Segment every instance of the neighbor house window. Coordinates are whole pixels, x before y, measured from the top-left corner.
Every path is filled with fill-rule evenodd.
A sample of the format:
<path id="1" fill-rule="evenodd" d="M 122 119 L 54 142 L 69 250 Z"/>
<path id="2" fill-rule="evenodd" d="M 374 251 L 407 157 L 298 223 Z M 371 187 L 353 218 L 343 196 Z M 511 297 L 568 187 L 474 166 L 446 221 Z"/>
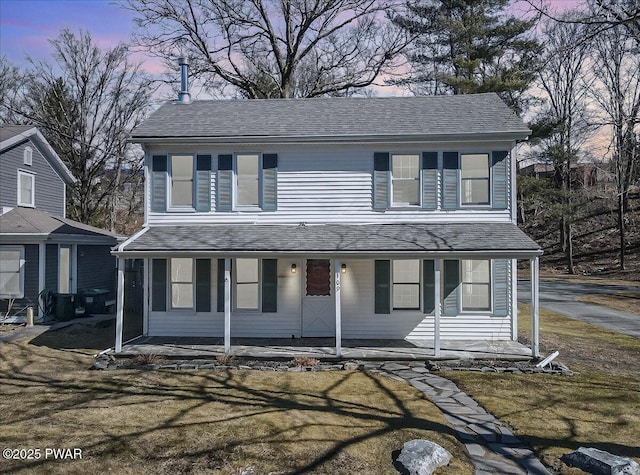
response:
<path id="1" fill-rule="evenodd" d="M 193 156 L 189 155 L 173 155 L 171 158 L 171 207 L 193 207 Z"/>
<path id="2" fill-rule="evenodd" d="M 18 206 L 22 206 L 35 207 L 35 175 L 18 170 L 18 191 L 17 202 Z"/>
<path id="3" fill-rule="evenodd" d="M 236 309 L 243 310 L 257 310 L 259 307 L 259 260 L 251 258 L 239 258 L 235 260 L 236 284 Z"/>
<path id="4" fill-rule="evenodd" d="M 237 187 L 236 204 L 239 206 L 259 206 L 259 168 L 260 158 L 258 154 L 242 155 L 237 155 Z"/>
<path id="5" fill-rule="evenodd" d="M 420 260 L 392 260 L 393 306 L 393 310 L 404 309 L 420 309 Z"/>
<path id="6" fill-rule="evenodd" d="M 171 306 L 175 309 L 190 309 L 194 307 L 193 263 L 193 259 L 189 258 L 173 258 L 170 260 L 171 264 Z"/>
<path id="7" fill-rule="evenodd" d="M 490 260 L 461 260 L 462 274 L 462 311 L 491 310 L 491 267 Z"/>
<path id="8" fill-rule="evenodd" d="M 0 298 L 24 298 L 24 247 L 20 246 L 11 247 L 4 246 L 0 248 Z"/>
<path id="9" fill-rule="evenodd" d="M 463 205 L 489 205 L 489 154 L 461 154 L 461 184 L 462 192 L 461 201 Z"/>
<path id="10" fill-rule="evenodd" d="M 420 204 L 419 193 L 419 155 L 392 155 L 392 206 L 415 206 Z"/>

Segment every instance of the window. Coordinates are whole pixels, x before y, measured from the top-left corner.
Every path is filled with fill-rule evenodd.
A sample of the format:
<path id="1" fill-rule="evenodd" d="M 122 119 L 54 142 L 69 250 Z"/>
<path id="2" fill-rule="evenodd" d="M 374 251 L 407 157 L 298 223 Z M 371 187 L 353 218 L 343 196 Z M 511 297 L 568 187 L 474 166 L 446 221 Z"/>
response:
<path id="1" fill-rule="evenodd" d="M 331 275 L 330 260 L 326 259 L 308 259 L 306 266 L 306 296 L 331 296 Z"/>
<path id="2" fill-rule="evenodd" d="M 19 170 L 18 171 L 18 191 L 17 202 L 18 206 L 22 206 L 35 207 L 35 175 Z"/>
<path id="3" fill-rule="evenodd" d="M 235 260 L 236 280 L 236 309 L 243 310 L 257 310 L 259 307 L 259 260 L 251 258 L 239 258 Z"/>
<path id="4" fill-rule="evenodd" d="M 462 270 L 462 307 L 463 311 L 485 310 L 491 310 L 491 266 L 489 260 L 461 260 Z"/>
<path id="5" fill-rule="evenodd" d="M 193 207 L 193 156 L 189 155 L 175 155 L 171 157 L 171 207 Z"/>
<path id="6" fill-rule="evenodd" d="M 489 154 L 463 154 L 461 157 L 461 169 L 462 205 L 489 205 Z"/>
<path id="7" fill-rule="evenodd" d="M 419 155 L 392 155 L 392 202 L 394 206 L 415 206 L 420 204 L 419 191 L 420 180 L 419 179 Z"/>
<path id="8" fill-rule="evenodd" d="M 194 305 L 193 265 L 193 260 L 190 258 L 171 258 L 171 307 L 175 309 L 192 309 Z"/>
<path id="9" fill-rule="evenodd" d="M 393 309 L 420 309 L 420 260 L 394 260 L 392 264 L 393 300 Z"/>
<path id="10" fill-rule="evenodd" d="M 32 166 L 32 148 L 27 146 L 24 150 L 23 155 L 23 161 L 24 165 L 31 166 Z"/>
<path id="11" fill-rule="evenodd" d="M 4 246 L 0 248 L 0 298 L 24 298 L 24 247 L 12 247 Z"/>
<path id="12" fill-rule="evenodd" d="M 260 158 L 256 153 L 255 155 L 237 155 L 237 206 L 259 206 L 259 166 Z"/>

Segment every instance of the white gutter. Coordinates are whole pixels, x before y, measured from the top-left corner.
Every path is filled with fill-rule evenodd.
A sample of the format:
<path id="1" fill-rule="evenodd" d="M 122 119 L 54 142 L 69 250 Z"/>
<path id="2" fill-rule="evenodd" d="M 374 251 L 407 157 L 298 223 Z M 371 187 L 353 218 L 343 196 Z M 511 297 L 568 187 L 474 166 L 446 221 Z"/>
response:
<path id="1" fill-rule="evenodd" d="M 118 246 L 116 251 L 112 251 L 111 254 L 119 257 L 120 253 L 124 253 L 124 247 L 128 245 L 133 242 L 149 230 L 149 227 L 143 227 L 142 229 L 129 238 L 123 242 Z"/>

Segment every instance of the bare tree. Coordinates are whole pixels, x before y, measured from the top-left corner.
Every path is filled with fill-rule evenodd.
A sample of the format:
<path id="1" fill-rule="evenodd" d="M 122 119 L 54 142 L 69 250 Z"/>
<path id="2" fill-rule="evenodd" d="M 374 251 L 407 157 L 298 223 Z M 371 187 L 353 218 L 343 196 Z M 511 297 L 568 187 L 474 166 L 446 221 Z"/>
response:
<path id="1" fill-rule="evenodd" d="M 592 88 L 591 96 L 597 103 L 601 111 L 600 125 L 610 128 L 611 134 L 612 165 L 616 184 L 617 217 L 620 242 L 620 267 L 624 271 L 626 258 L 625 215 L 629 205 L 628 194 L 636 169 L 639 165 L 640 151 L 638 144 L 638 135 L 640 131 L 640 50 L 625 28 L 618 26 L 600 33 L 595 39 L 593 71 L 596 79 Z"/>
<path id="2" fill-rule="evenodd" d="M 20 92 L 23 82 L 22 74 L 17 66 L 10 63 L 5 56 L 0 56 L 0 124 L 19 124 L 23 118 L 14 111 L 17 109 L 16 105 L 19 100 Z"/>
<path id="3" fill-rule="evenodd" d="M 378 76 L 393 69 L 394 60 L 407 42 L 406 35 L 384 19 L 385 15 L 398 6 L 397 0 L 329 0 L 321 1 L 299 0 L 185 0 L 178 2 L 171 0 L 121 0 L 122 5 L 137 14 L 136 21 L 139 29 L 135 36 L 137 42 L 172 63 L 179 54 L 190 57 L 193 78 L 200 80 L 211 91 L 219 91 L 229 84 L 247 98 L 283 98 L 346 94 L 373 84 Z"/>
<path id="4" fill-rule="evenodd" d="M 587 30 L 582 24 L 548 20 L 543 31 L 546 50 L 542 60 L 545 67 L 540 70 L 538 82 L 543 94 L 544 106 L 533 128 L 541 145 L 541 158 L 554 166 L 556 186 L 560 189 L 559 200 L 560 238 L 570 275 L 575 272 L 573 254 L 572 222 L 575 209 L 572 192 L 571 165 L 576 162 L 581 147 L 589 136 L 590 122 L 587 118 L 587 108 L 588 80 L 585 75 L 585 65 L 589 55 L 589 44 L 583 41 Z"/>
<path id="5" fill-rule="evenodd" d="M 81 32 L 77 35 L 64 28 L 56 39 L 52 40 L 54 64 L 29 60 L 29 69 L 24 74 L 24 84 L 19 90 L 19 100 L 6 105 L 11 113 L 20 116 L 22 121 L 37 125 L 77 179 L 76 183 L 67 189 L 67 213 L 72 219 L 117 230 L 111 210 L 115 202 L 114 196 L 127 181 L 140 179 L 141 153 L 132 154 L 127 140 L 130 130 L 141 122 L 148 110 L 153 89 L 150 81 L 137 66 L 128 61 L 128 47 L 122 44 L 110 49 L 98 49 L 89 32 Z"/>

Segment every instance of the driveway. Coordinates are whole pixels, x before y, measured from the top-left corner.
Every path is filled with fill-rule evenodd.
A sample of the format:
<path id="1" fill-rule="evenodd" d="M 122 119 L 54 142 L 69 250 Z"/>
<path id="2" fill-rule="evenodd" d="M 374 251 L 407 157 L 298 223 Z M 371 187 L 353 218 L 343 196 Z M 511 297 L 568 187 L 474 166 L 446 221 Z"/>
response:
<path id="1" fill-rule="evenodd" d="M 540 307 L 552 311 L 602 327 L 613 331 L 640 338 L 640 308 L 638 314 L 626 313 L 598 305 L 580 302 L 575 300 L 577 296 L 592 294 L 610 294 L 620 291 L 640 293 L 640 287 L 612 285 L 585 284 L 559 281 L 539 281 L 539 299 Z M 528 280 L 518 280 L 518 302 L 530 304 L 530 284 Z"/>

